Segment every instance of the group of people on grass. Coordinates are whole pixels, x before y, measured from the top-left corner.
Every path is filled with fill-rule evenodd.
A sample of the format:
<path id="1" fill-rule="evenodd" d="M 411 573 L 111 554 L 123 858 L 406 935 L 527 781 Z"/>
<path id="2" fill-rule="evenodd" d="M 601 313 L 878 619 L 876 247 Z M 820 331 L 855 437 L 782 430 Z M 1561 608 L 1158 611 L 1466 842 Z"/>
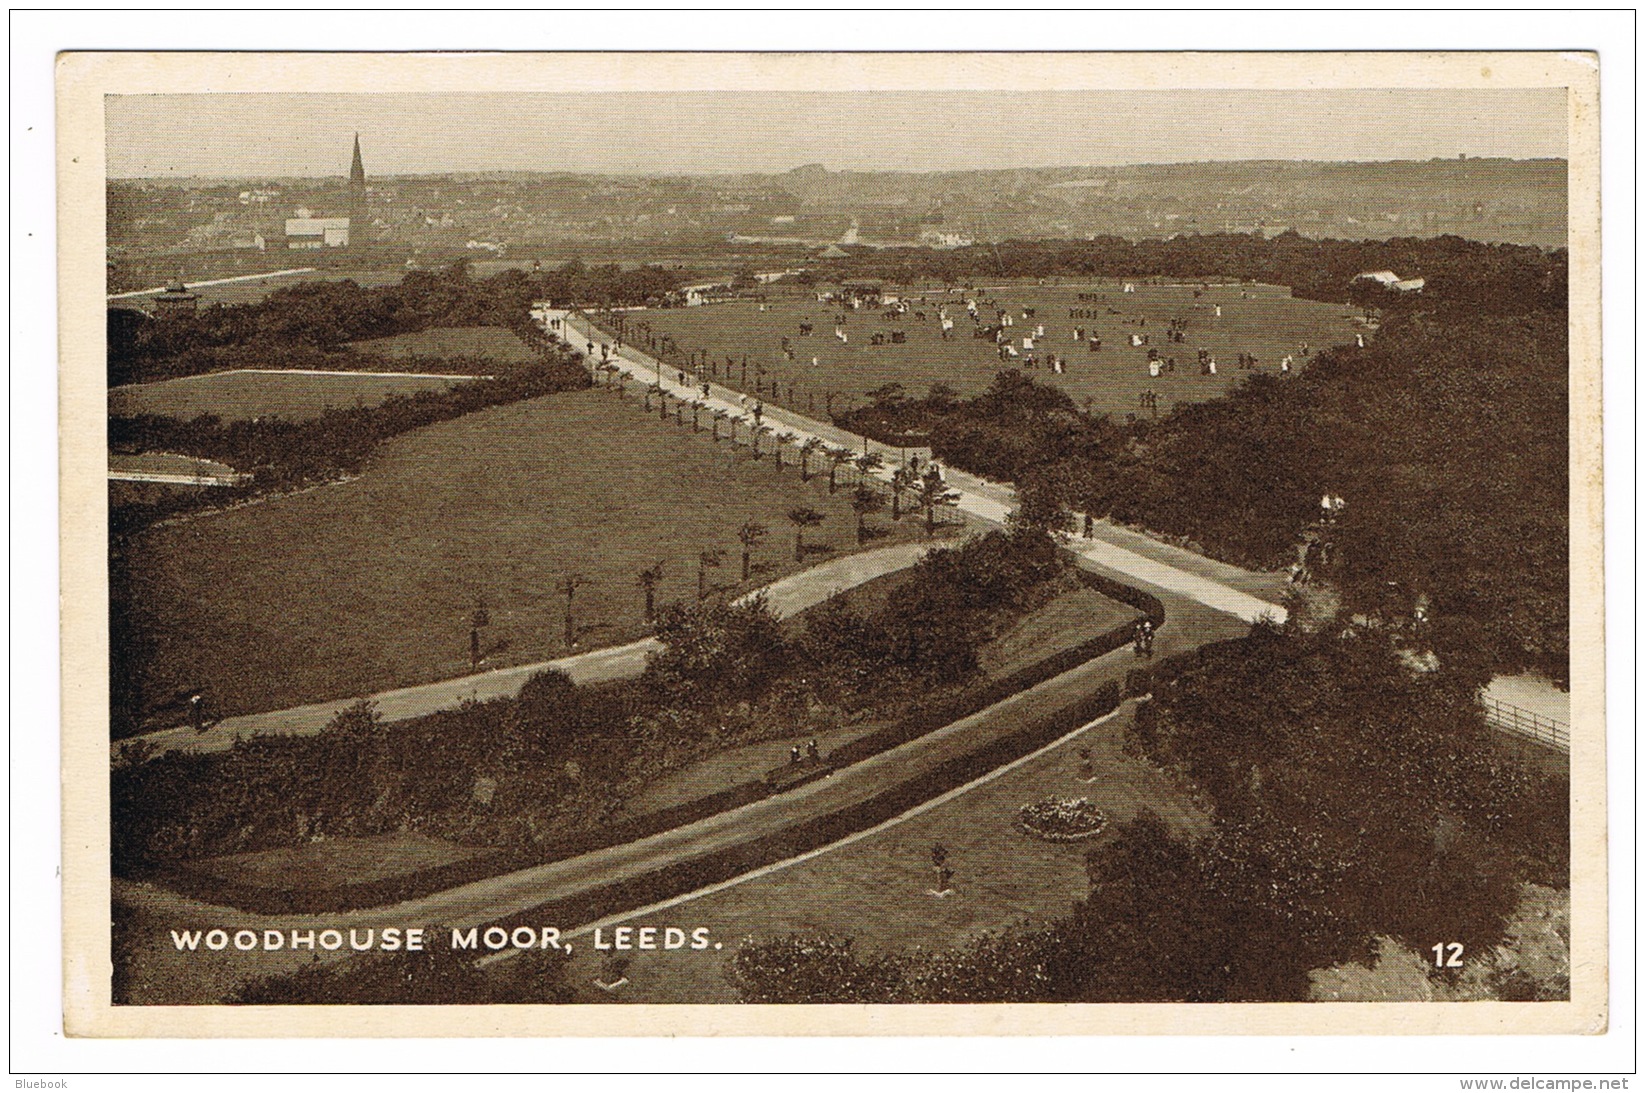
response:
<path id="1" fill-rule="evenodd" d="M 1056 375 L 1068 374 L 1070 360 L 1045 348 L 1046 326 L 1040 322 L 1019 338 L 1011 336 L 1018 317 L 1031 322 L 1037 317 L 1035 307 L 1004 307 L 982 291 L 956 289 L 975 327 L 974 335 L 995 341 L 998 362 L 1036 369 L 1043 365 Z M 934 316 L 940 325 L 942 340 L 951 340 L 955 322 L 948 312 L 954 301 L 921 297 L 911 301 L 898 301 L 886 315 L 923 321 Z M 1151 346 L 1148 333 L 1134 332 L 1126 335 L 1129 346 L 1147 349 L 1146 367 L 1151 380 L 1176 373 L 1176 357 L 1167 357 Z M 1082 322 L 1071 327 L 1074 343 L 1084 343 L 1092 354 L 1102 351 L 1104 339 Z M 1177 345 L 1186 341 L 1187 318 L 1170 317 L 1164 333 L 1166 341 Z M 843 345 L 850 345 L 849 310 L 842 308 L 834 317 L 834 337 Z M 1218 376 L 1218 362 L 1208 349 L 1201 348 L 1197 353 L 1198 375 Z M 870 333 L 870 345 L 906 344 L 905 332 L 894 329 L 890 334 Z M 790 335 L 781 337 L 782 357 L 791 362 L 797 360 L 797 349 Z M 1259 363 L 1254 353 L 1238 353 L 1238 369 L 1255 370 Z M 1157 395 L 1148 391 L 1139 397 L 1139 406 L 1157 413 Z M 798 337 L 812 337 L 816 325 L 808 315 L 798 325 Z M 1291 373 L 1297 355 L 1287 354 L 1279 361 L 1278 370 L 1282 375 Z M 1070 318 L 1096 317 L 1096 308 L 1070 308 Z M 590 355 L 598 347 L 603 362 L 609 361 L 612 346 L 589 342 Z M 1215 316 L 1221 317 L 1221 304 L 1198 303 L 1193 306 L 1212 309 Z M 1081 294 L 1081 301 L 1106 302 L 1106 295 Z M 984 309 L 993 310 L 995 322 L 982 326 Z M 820 302 L 843 304 L 855 301 L 839 301 L 819 292 Z M 809 358 L 812 368 L 823 367 L 818 354 Z M 1146 317 L 1123 321 L 1146 327 Z M 1299 351 L 1304 358 L 1311 352 L 1305 343 Z M 1196 299 L 1202 295 L 1204 288 L 1194 291 Z M 929 306 L 916 310 L 910 303 Z M 1121 314 L 1110 306 L 1109 314 Z M 688 383 L 682 372 L 681 385 Z"/>

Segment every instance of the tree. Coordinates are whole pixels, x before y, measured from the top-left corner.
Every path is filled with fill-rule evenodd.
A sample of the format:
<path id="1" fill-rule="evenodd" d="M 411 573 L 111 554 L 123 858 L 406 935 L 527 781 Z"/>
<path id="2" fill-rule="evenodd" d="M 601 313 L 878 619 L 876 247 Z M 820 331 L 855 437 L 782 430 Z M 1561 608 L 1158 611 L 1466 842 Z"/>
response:
<path id="1" fill-rule="evenodd" d="M 700 399 L 693 399 L 691 402 L 691 411 L 692 415 L 691 422 L 693 433 L 700 431 L 699 422 L 701 413 L 705 407 L 705 403 Z"/>
<path id="2" fill-rule="evenodd" d="M 797 433 L 789 431 L 782 431 L 774 434 L 775 446 L 776 469 L 780 472 L 783 465 L 782 460 L 782 452 L 784 444 L 791 444 L 798 439 Z"/>
<path id="3" fill-rule="evenodd" d="M 883 460 L 877 453 L 865 452 L 853 459 L 854 466 L 858 472 L 858 480 L 859 484 L 867 482 L 874 471 L 883 466 Z"/>
<path id="4" fill-rule="evenodd" d="M 866 392 L 867 397 L 871 400 L 873 407 L 878 410 L 887 411 L 894 410 L 908 401 L 906 389 L 902 384 L 891 382 Z"/>
<path id="5" fill-rule="evenodd" d="M 708 568 L 718 568 L 722 564 L 725 554 L 725 550 L 707 550 L 699 553 L 697 576 L 698 601 L 705 600 L 708 594 L 707 573 Z"/>
<path id="6" fill-rule="evenodd" d="M 846 448 L 831 448 L 828 452 L 828 457 L 830 461 L 829 474 L 829 494 L 835 493 L 837 489 L 837 473 L 840 467 L 855 460 L 856 452 Z"/>
<path id="7" fill-rule="evenodd" d="M 883 496 L 867 484 L 859 484 L 853 495 L 851 505 L 857 520 L 857 540 L 860 545 L 867 540 L 865 521 L 866 516 L 883 510 L 885 503 Z"/>
<path id="8" fill-rule="evenodd" d="M 335 713 L 323 730 L 323 734 L 345 738 L 370 739 L 380 733 L 382 722 L 381 716 L 375 700 L 362 698 Z"/>
<path id="9" fill-rule="evenodd" d="M 716 408 L 712 411 L 712 415 L 711 427 L 713 440 L 717 441 L 719 438 L 718 429 L 720 423 L 730 416 L 730 411 L 723 408 Z M 733 424 L 733 436 L 735 426 Z"/>
<path id="10" fill-rule="evenodd" d="M 547 668 L 532 674 L 521 687 L 516 699 L 520 711 L 531 721 L 541 721 L 552 715 L 557 707 L 565 703 L 575 686 L 569 674 L 559 669 Z"/>
<path id="11" fill-rule="evenodd" d="M 751 557 L 752 550 L 769 534 L 769 529 L 764 525 L 754 521 L 747 521 L 738 529 L 737 536 L 742 546 L 742 581 L 746 582 L 750 577 Z"/>
<path id="12" fill-rule="evenodd" d="M 1073 515 L 1062 501 L 1062 494 L 1046 476 L 1037 476 L 1023 481 L 1018 490 L 1018 507 L 1009 514 L 1007 520 L 1008 527 L 1030 529 L 1048 534 L 1061 541 L 1065 541 L 1075 528 Z"/>
<path id="13" fill-rule="evenodd" d="M 891 518 L 895 521 L 899 521 L 901 517 L 901 497 L 903 493 L 914 486 L 917 481 L 917 474 L 906 466 L 895 468 L 890 480 L 892 504 Z"/>
<path id="14" fill-rule="evenodd" d="M 693 705 L 701 699 L 724 709 L 724 704 L 757 700 L 775 675 L 781 673 L 788 655 L 781 624 L 762 593 L 735 604 L 718 601 L 693 604 L 669 603 L 660 610 L 655 634 L 662 647 L 648 659 L 644 676 L 669 704 Z"/>
<path id="15" fill-rule="evenodd" d="M 562 578 L 558 584 L 558 590 L 565 598 L 566 602 L 564 626 L 564 642 L 568 649 L 576 647 L 576 633 L 573 614 L 573 601 L 577 589 L 589 583 L 589 579 L 579 573 L 572 573 Z"/>
<path id="16" fill-rule="evenodd" d="M 803 536 L 805 528 L 820 525 L 826 518 L 824 514 L 812 508 L 806 507 L 798 507 L 788 511 L 787 517 L 796 526 L 795 552 L 794 556 L 796 561 L 804 561 L 804 547 Z"/>
<path id="17" fill-rule="evenodd" d="M 937 382 L 929 386 L 926 401 L 931 408 L 939 412 L 947 411 L 958 399 L 960 393 L 950 385 L 942 382 Z"/>
<path id="18" fill-rule="evenodd" d="M 753 459 L 757 460 L 761 458 L 761 454 L 759 444 L 761 436 L 771 433 L 773 428 L 762 423 L 752 423 L 750 429 L 750 450 Z"/>
<path id="19" fill-rule="evenodd" d="M 917 499 L 925 514 L 925 524 L 928 537 L 934 535 L 937 520 L 936 513 L 939 507 L 956 505 L 958 494 L 948 489 L 935 467 L 927 470 L 918 482 Z"/>
<path id="20" fill-rule="evenodd" d="M 638 575 L 637 584 L 644 590 L 645 608 L 645 618 L 649 621 L 655 617 L 655 591 L 664 574 L 664 563 L 660 560 L 653 565 L 641 570 Z"/>
<path id="21" fill-rule="evenodd" d="M 809 480 L 809 457 L 814 453 L 822 449 L 826 448 L 826 444 L 818 437 L 812 436 L 807 438 L 800 448 L 800 459 L 799 464 L 802 483 Z"/>

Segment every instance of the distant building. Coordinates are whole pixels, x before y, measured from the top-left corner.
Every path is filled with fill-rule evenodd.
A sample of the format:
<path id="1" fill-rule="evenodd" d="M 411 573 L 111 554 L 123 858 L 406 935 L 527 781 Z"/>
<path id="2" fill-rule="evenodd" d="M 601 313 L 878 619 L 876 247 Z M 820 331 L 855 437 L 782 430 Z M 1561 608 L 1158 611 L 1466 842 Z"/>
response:
<path id="1" fill-rule="evenodd" d="M 343 217 L 297 217 L 285 220 L 285 238 L 287 249 L 298 250 L 349 246 L 351 218 Z"/>
<path id="2" fill-rule="evenodd" d="M 919 242 L 926 246 L 938 249 L 948 249 L 971 245 L 973 240 L 957 232 L 944 232 L 931 229 L 925 229 L 920 233 Z"/>

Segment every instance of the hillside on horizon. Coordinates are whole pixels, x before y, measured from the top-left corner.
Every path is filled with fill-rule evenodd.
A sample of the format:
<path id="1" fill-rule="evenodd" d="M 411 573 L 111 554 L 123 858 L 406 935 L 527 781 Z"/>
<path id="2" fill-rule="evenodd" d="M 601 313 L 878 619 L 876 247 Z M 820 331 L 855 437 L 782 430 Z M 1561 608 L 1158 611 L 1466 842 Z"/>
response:
<path id="1" fill-rule="evenodd" d="M 1565 160 L 1476 158 L 1354 162 L 1269 160 L 1206 161 L 1102 167 L 1067 166 L 930 172 L 831 170 L 813 163 L 778 173 L 615 173 L 484 171 L 374 177 L 366 161 L 372 220 L 356 240 L 422 251 L 474 246 L 509 250 L 608 243 L 664 247 L 725 242 L 820 246 L 833 242 L 944 247 L 1017 238 L 1166 237 L 1186 232 L 1297 233 L 1316 238 L 1370 239 L 1446 235 L 1551 248 L 1565 245 L 1567 208 Z M 344 178 L 111 179 L 108 184 L 110 249 L 116 255 L 248 248 L 302 208 L 325 216 L 341 195 Z"/>

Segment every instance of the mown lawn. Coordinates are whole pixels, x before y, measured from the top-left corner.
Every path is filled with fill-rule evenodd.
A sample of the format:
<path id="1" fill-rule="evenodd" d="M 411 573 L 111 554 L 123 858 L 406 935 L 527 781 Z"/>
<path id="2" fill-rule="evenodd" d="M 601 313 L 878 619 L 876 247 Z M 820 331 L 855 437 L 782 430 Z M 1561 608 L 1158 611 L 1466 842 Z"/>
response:
<path id="1" fill-rule="evenodd" d="M 1048 351 L 1068 360 L 1068 372 L 1059 375 L 1043 364 L 1029 373 L 1100 413 L 1138 412 L 1141 393 L 1155 391 L 1161 415 L 1178 401 L 1202 401 L 1225 393 L 1248 373 L 1235 368 L 1239 352 L 1256 354 L 1262 371 L 1277 371 L 1282 356 L 1354 340 L 1353 308 L 1291 298 L 1287 289 L 1260 285 L 1209 287 L 1136 284 L 1135 293 L 1123 293 L 1121 282 L 1041 285 L 1031 281 L 978 286 L 982 322 L 993 324 L 995 307 L 1007 309 L 1015 322 L 1007 331 L 1021 353 L 1021 340 L 1043 323 L 1046 334 L 1036 354 L 1043 363 Z M 646 350 L 648 335 L 670 334 L 682 354 L 706 353 L 720 382 L 727 382 L 727 357 L 733 358 L 730 385 L 743 387 L 742 358 L 748 357 L 747 391 L 753 391 L 758 365 L 768 369 L 763 384 L 781 383 L 781 394 L 773 402 L 821 414 L 830 399 L 835 410 L 866 404 L 865 392 L 888 383 L 901 383 L 911 395 L 923 396 L 932 384 L 945 383 L 963 395 L 980 394 L 1003 367 L 1023 367 L 1022 360 L 1002 363 L 992 340 L 973 339 L 962 292 L 945 295 L 940 285 L 899 292 L 927 318 L 883 319 L 881 309 L 845 310 L 848 344 L 833 337 L 839 305 L 818 303 L 814 293 L 788 288 L 773 290 L 763 313 L 755 301 L 627 313 L 628 342 Z M 1175 374 L 1149 379 L 1147 348 L 1178 360 Z M 1195 363 L 1199 348 L 1208 349 L 1219 363 L 1217 376 L 1201 376 Z M 1164 335 L 1172 318 L 1187 319 L 1187 342 L 1167 344 Z M 936 308 L 943 299 L 955 324 L 952 340 L 942 341 Z M 1073 338 L 1076 325 L 1101 338 L 1104 348 L 1094 353 Z M 905 332 L 906 344 L 870 345 L 873 333 Z M 1151 335 L 1150 347 L 1129 346 L 1131 333 Z M 796 358 L 786 362 L 779 342 L 788 336 Z M 1095 318 L 1069 318 L 1069 309 L 1096 310 Z M 798 336 L 801 322 L 813 323 L 812 336 Z M 1101 302 L 1079 300 L 1082 292 L 1102 295 Z M 1035 318 L 1023 318 L 1023 308 L 1035 309 Z"/>
<path id="2" fill-rule="evenodd" d="M 202 415 L 213 415 L 227 421 L 273 416 L 294 422 L 319 417 L 329 410 L 376 406 L 392 395 L 407 395 L 426 390 L 444 390 L 463 379 L 420 375 L 385 375 L 343 371 L 331 373 L 259 371 L 227 371 L 110 389 L 108 397 L 110 417 L 150 414 L 189 420 Z"/>
<path id="3" fill-rule="evenodd" d="M 1064 592 L 1029 614 L 983 647 L 980 654 L 981 667 L 988 676 L 997 677 L 1021 670 L 1108 631 L 1115 626 L 1139 616 L 1136 609 L 1108 598 L 1089 588 L 1077 587 Z"/>
<path id="4" fill-rule="evenodd" d="M 510 363 L 525 363 L 536 359 L 531 351 L 510 331 L 501 327 L 443 327 L 386 337 L 346 343 L 348 347 L 360 353 L 375 355 L 392 359 L 474 357 Z"/>
<path id="5" fill-rule="evenodd" d="M 696 597 L 699 551 L 725 550 L 725 565 L 708 571 L 713 583 L 741 592 L 797 569 L 788 510 L 812 506 L 827 518 L 806 533 L 807 564 L 857 548 L 848 488 L 830 496 L 825 477 L 801 484 L 792 453 L 780 474 L 769 454 L 758 460 L 703 431 L 642 415 L 638 399 L 592 389 L 493 408 L 396 438 L 381 447 L 360 478 L 150 530 L 135 543 L 137 655 L 145 700 L 160 703 L 185 688 L 202 688 L 216 716 L 282 708 L 467 674 L 470 616 L 483 599 L 491 623 L 482 631 L 486 668 L 565 656 L 563 578 L 581 575 L 573 610 L 580 650 L 617 643 L 646 630 L 638 572 L 661 561 L 658 603 Z M 771 533 L 754 551 L 755 574 L 740 583 L 738 529 L 746 520 L 764 524 Z M 924 536 L 914 520 L 894 524 L 882 515 L 869 520 L 888 533 L 870 546 Z"/>

